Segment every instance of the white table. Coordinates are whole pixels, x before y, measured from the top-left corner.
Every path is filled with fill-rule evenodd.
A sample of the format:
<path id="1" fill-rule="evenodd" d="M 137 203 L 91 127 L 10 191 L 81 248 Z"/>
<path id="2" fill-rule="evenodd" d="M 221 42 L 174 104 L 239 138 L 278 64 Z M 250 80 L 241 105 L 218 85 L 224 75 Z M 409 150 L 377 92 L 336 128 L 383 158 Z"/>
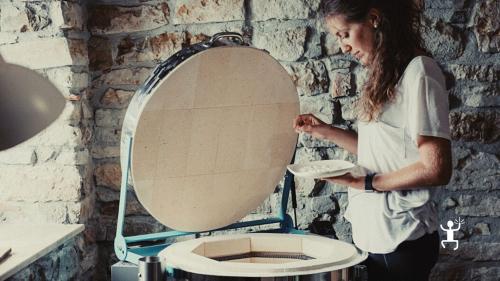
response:
<path id="1" fill-rule="evenodd" d="M 12 248 L 11 253 L 9 257 L 0 263 L 0 281 L 5 280 L 38 259 L 42 257 L 78 234 L 83 231 L 85 225 L 79 224 L 13 224 L 8 223 L 4 224 L 0 224 L 0 248 Z"/>

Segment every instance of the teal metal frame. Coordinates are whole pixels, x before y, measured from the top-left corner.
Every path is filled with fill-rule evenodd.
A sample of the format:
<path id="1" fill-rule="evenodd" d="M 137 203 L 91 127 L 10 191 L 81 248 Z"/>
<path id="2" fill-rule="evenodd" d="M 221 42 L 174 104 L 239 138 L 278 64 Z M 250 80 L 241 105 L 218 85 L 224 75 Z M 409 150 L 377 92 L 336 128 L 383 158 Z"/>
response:
<path id="1" fill-rule="evenodd" d="M 129 181 L 132 142 L 133 138 L 128 135 L 126 162 L 126 167 L 121 168 L 122 172 L 119 207 L 116 234 L 114 242 L 115 255 L 122 261 L 127 261 L 137 265 L 140 258 L 146 256 L 155 256 L 163 249 L 171 244 L 165 241 L 170 238 L 188 235 L 195 235 L 200 234 L 194 232 L 170 231 L 130 236 L 124 236 L 123 232 L 125 219 L 125 213 L 127 197 L 127 189 L 129 185 Z M 267 230 L 264 232 L 305 234 L 305 232 L 298 230 L 293 227 L 293 220 L 287 212 L 288 201 L 293 181 L 293 175 L 287 171 L 285 177 L 280 210 L 277 217 L 271 217 L 264 219 L 240 222 L 232 224 L 223 228 L 212 230 L 207 232 L 242 228 L 246 227 L 259 226 L 279 223 L 279 228 Z M 153 245 L 134 246 L 133 243 L 137 244 L 143 242 L 163 241 Z"/>

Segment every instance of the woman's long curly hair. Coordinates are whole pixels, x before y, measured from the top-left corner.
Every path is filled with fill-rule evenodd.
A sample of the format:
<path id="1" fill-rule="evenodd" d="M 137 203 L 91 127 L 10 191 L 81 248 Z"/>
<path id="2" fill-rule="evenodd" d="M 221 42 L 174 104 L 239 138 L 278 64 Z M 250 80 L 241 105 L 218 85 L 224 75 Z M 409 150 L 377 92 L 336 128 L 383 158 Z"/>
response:
<path id="1" fill-rule="evenodd" d="M 365 84 L 358 105 L 360 119 L 366 121 L 377 120 L 385 104 L 394 101 L 396 95 L 395 88 L 406 67 L 416 54 L 416 49 L 424 50 L 420 33 L 420 10 L 413 0 L 323 0 L 320 6 L 319 14 L 325 21 L 330 17 L 341 15 L 350 23 L 359 23 L 365 21 L 371 8 L 377 9 L 380 13 L 380 18 L 378 26 L 375 30 L 375 36 L 373 60 L 368 66 L 368 79 Z"/>

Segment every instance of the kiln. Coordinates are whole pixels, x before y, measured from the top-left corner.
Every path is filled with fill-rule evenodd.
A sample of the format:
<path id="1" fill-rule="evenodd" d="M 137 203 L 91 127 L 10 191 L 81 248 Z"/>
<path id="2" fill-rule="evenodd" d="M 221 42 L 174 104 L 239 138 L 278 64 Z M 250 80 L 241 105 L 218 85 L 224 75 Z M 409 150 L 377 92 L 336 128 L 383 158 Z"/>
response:
<path id="1" fill-rule="evenodd" d="M 121 151 L 122 179 L 115 251 L 118 258 L 129 263 L 120 262 L 112 267 L 112 280 L 137 280 L 137 268 L 133 266 L 143 256 L 159 256 L 165 277 L 186 278 L 190 280 L 246 279 L 315 280 L 355 280 L 351 270 L 366 258 L 367 254 L 348 243 L 314 235 L 306 235 L 293 227 L 293 220 L 287 213 L 289 195 L 294 193 L 293 174 L 286 173 L 279 214 L 275 217 L 235 223 L 260 205 L 275 189 L 284 176 L 287 164 L 293 161 L 297 137 L 292 128 L 292 120 L 299 112 L 299 104 L 295 86 L 285 69 L 266 52 L 246 45 L 238 33 L 224 33 L 213 36 L 210 40 L 185 48 L 157 66 L 152 74 L 132 98 L 123 123 Z M 123 236 L 127 189 L 132 182 L 139 201 L 149 213 L 172 231 L 131 236 Z M 199 238 L 200 233 L 217 230 L 223 230 L 266 226 L 266 233 L 229 234 Z M 193 234 L 198 238 L 171 244 L 171 238 Z"/>

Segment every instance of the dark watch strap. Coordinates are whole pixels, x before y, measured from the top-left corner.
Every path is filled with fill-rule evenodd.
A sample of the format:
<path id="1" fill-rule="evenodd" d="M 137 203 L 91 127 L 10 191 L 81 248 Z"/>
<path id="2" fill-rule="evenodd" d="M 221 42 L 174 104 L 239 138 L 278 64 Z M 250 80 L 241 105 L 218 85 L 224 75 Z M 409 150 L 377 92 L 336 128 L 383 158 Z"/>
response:
<path id="1" fill-rule="evenodd" d="M 373 187 L 373 179 L 376 174 L 377 173 L 368 173 L 365 178 L 365 191 L 368 192 L 373 192 L 376 190 Z"/>

